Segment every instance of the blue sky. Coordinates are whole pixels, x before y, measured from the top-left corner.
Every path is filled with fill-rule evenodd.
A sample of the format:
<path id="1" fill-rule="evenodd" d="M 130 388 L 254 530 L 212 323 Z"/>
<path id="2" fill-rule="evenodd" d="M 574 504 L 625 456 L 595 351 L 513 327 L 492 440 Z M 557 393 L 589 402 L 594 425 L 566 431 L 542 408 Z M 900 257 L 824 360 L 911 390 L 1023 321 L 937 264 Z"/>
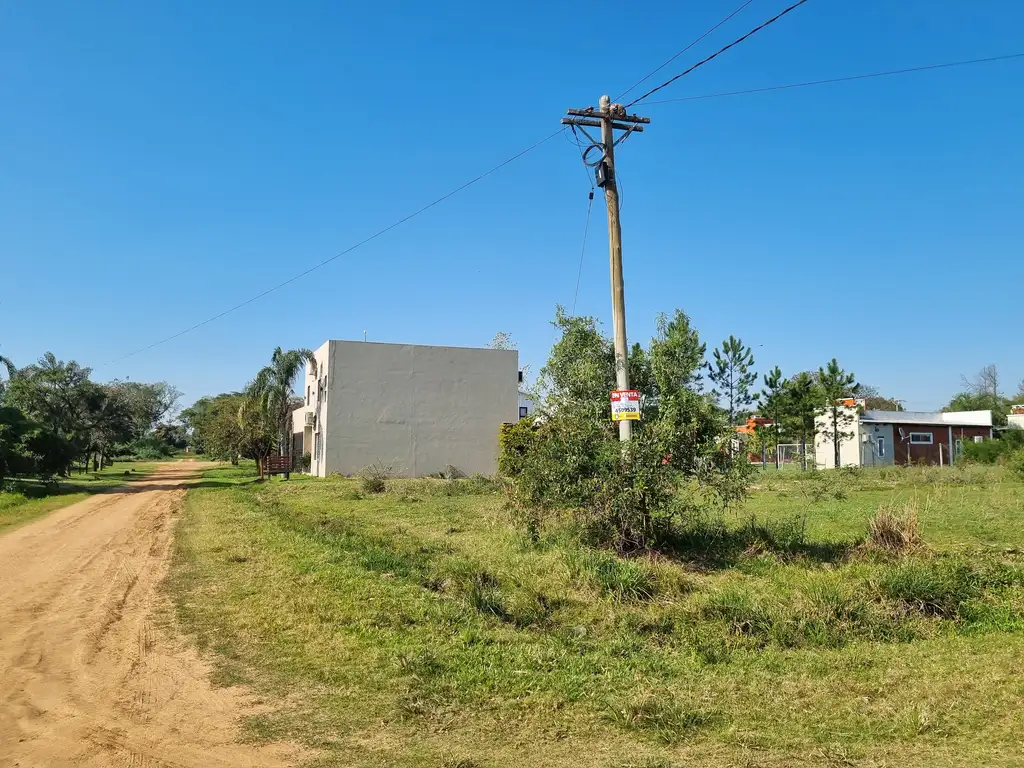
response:
<path id="1" fill-rule="evenodd" d="M 556 303 L 572 304 L 589 186 L 574 146 L 560 136 L 425 214 L 272 295 L 178 339 L 112 365 L 106 363 L 226 309 L 359 241 L 549 134 L 568 107 L 586 107 L 606 92 L 616 95 L 736 8 L 740 0 L 693 3 L 490 3 L 39 2 L 0 6 L 0 351 L 23 365 L 48 350 L 96 367 L 96 378 L 168 379 L 194 397 L 241 387 L 277 345 L 315 347 L 328 337 L 481 346 L 500 329 L 513 334 L 524 362 L 539 368 L 554 337 L 549 321 Z M 733 332 L 754 346 L 759 369 L 807 370 L 835 357 L 861 379 L 914 407 L 940 406 L 958 386 L 960 375 L 996 362 L 1010 390 L 1024 375 L 1020 265 L 1024 227 L 1024 60 L 828 86 L 637 108 L 653 118 L 649 131 L 624 143 L 618 155 L 630 341 L 651 337 L 657 312 L 683 307 L 711 345 Z M 1023 52 L 1024 4 L 1007 0 L 812 1 L 651 100 Z M 606 227 L 601 198 L 596 199 L 577 310 L 610 321 Z M 665 79 L 781 10 L 788 3 L 755 0 L 743 13 L 659 74 Z M 605 51 L 598 31 L 605 19 L 613 31 Z"/>

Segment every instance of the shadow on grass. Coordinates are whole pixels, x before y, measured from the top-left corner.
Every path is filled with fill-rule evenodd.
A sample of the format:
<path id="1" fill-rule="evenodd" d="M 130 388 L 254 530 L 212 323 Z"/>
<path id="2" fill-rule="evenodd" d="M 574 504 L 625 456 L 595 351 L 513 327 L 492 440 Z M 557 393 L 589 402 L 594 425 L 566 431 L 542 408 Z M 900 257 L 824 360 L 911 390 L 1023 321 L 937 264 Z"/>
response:
<path id="1" fill-rule="evenodd" d="M 82 480 L 76 483 L 74 478 L 62 481 L 58 484 L 26 483 L 17 483 L 13 485 L 12 490 L 30 499 L 35 499 L 84 493 L 89 495 L 112 494 L 130 494 L 161 490 L 168 490 L 179 485 L 191 489 L 239 487 L 261 482 L 258 477 L 234 481 L 202 480 L 198 482 L 188 482 L 188 478 L 182 478 L 187 482 L 176 484 L 147 482 L 150 477 L 143 475 L 127 475 L 122 478 L 117 476 L 105 477 L 101 480 Z"/>
<path id="2" fill-rule="evenodd" d="M 741 527 L 731 528 L 719 523 L 698 524 L 675 530 L 666 537 L 660 549 L 663 554 L 701 569 L 712 570 L 731 568 L 741 561 L 763 555 L 772 555 L 789 560 L 803 560 L 821 564 L 834 564 L 846 560 L 861 542 L 852 539 L 815 541 L 807 539 L 803 517 L 769 523 L 761 522 L 751 519 Z"/>

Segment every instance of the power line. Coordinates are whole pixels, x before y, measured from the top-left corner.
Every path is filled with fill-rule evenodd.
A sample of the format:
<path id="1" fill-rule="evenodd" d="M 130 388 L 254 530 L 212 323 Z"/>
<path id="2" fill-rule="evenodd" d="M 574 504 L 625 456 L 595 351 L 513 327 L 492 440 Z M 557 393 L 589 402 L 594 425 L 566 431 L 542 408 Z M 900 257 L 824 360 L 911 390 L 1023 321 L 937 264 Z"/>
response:
<path id="1" fill-rule="evenodd" d="M 103 365 L 113 364 L 149 350 L 180 337 L 236 311 L 290 284 L 363 246 L 436 206 L 458 193 L 475 184 L 542 145 L 564 131 L 563 127 L 551 134 L 428 204 L 336 254 L 276 285 L 219 313 L 174 334 L 108 362 Z"/>
<path id="2" fill-rule="evenodd" d="M 645 102 L 649 105 L 684 102 L 789 89 L 852 81 L 919 72 L 1023 58 L 1024 53 L 1017 53 L 1001 56 L 952 62 L 858 75 L 764 87 L 670 99 Z"/>
<path id="3" fill-rule="evenodd" d="M 585 251 L 587 240 L 594 196 L 593 186 L 589 193 L 589 198 L 587 210 L 585 227 L 584 231 L 578 270 L 576 285 L 572 307 L 572 316 L 575 316 L 575 312 L 581 280 Z"/>
<path id="4" fill-rule="evenodd" d="M 753 2 L 753 0 L 747 0 L 743 4 L 724 19 L 694 40 L 655 69 L 650 72 L 613 100 L 619 103 L 623 97 L 661 70 L 680 56 L 688 51 L 737 15 Z"/>
<path id="5" fill-rule="evenodd" d="M 750 31 L 689 68 L 658 86 L 648 91 L 638 98 L 626 105 L 627 109 L 667 86 L 697 69 L 733 47 L 741 43 L 758 32 L 774 23 L 800 6 L 807 2 L 807 0 L 799 0 L 781 12 Z"/>

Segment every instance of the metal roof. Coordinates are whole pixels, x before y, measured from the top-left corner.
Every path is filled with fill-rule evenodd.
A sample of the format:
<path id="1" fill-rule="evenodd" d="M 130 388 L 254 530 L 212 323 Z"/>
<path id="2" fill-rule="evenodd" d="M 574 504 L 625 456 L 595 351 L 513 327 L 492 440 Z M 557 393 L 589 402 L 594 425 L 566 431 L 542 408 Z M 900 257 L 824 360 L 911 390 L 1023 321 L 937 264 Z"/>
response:
<path id="1" fill-rule="evenodd" d="M 862 413 L 860 418 L 861 422 L 904 424 L 916 424 L 934 426 L 949 426 L 956 427 L 971 426 L 992 427 L 990 414 L 988 420 L 981 417 L 973 419 L 956 419 L 950 418 L 951 415 L 940 412 L 867 410 Z"/>

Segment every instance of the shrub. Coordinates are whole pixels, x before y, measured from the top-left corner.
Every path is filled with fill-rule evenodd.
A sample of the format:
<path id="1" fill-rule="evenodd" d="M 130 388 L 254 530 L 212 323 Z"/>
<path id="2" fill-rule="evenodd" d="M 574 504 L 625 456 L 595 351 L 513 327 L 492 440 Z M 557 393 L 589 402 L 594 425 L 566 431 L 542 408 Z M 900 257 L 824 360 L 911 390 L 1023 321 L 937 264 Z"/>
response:
<path id="1" fill-rule="evenodd" d="M 678 310 L 672 319 L 659 318 L 658 335 L 646 350 L 637 343 L 630 351 L 628 361 L 632 385 L 640 391 L 643 420 L 634 424 L 632 441 L 622 444 L 609 411 L 609 392 L 615 388 L 616 372 L 611 340 L 598 331 L 594 318 L 568 317 L 560 308 L 554 324 L 562 332 L 541 375 L 546 396 L 542 418 L 520 421 L 502 430 L 500 468 L 515 516 L 535 541 L 545 520 L 574 516 L 579 528 L 594 540 L 614 545 L 621 552 L 636 552 L 665 541 L 676 521 L 676 496 L 689 484 L 699 484 L 704 490 L 701 501 L 722 508 L 744 497 L 752 474 L 744 456 L 732 461 L 725 450 L 726 425 L 710 396 L 700 391 L 699 378 L 705 350 L 687 316 Z"/>
<path id="2" fill-rule="evenodd" d="M 1024 479 L 1024 448 L 1015 452 L 1009 456 L 1006 463 L 1009 470 L 1022 479 Z"/>
<path id="3" fill-rule="evenodd" d="M 310 452 L 305 452 L 302 456 L 300 462 L 301 470 L 305 472 L 309 472 L 311 468 L 312 457 Z"/>
<path id="4" fill-rule="evenodd" d="M 895 554 L 899 554 L 919 548 L 922 543 L 919 529 L 917 504 L 914 498 L 901 503 L 883 504 L 869 521 L 866 545 L 871 548 Z"/>
<path id="5" fill-rule="evenodd" d="M 360 482 L 361 488 L 364 492 L 375 494 L 386 492 L 388 480 L 392 472 L 392 468 L 378 461 L 361 470 L 360 475 Z"/>
<path id="6" fill-rule="evenodd" d="M 524 457 L 530 450 L 534 448 L 537 440 L 537 426 L 533 417 L 527 417 L 515 423 L 507 423 L 502 425 L 499 434 L 499 446 L 498 469 L 500 474 L 507 477 L 514 477 L 522 471 L 524 463 Z"/>
<path id="7" fill-rule="evenodd" d="M 172 455 L 174 448 L 154 435 L 150 435 L 136 440 L 129 447 L 130 454 L 137 458 L 145 460 L 158 460 L 166 458 Z"/>
<path id="8" fill-rule="evenodd" d="M 1007 459 L 1017 452 L 1024 449 L 1024 430 L 1012 429 L 1007 429 L 996 439 L 983 441 L 979 443 L 971 442 L 965 442 L 963 446 L 963 458 L 969 461 L 985 464 L 994 464 Z"/>

